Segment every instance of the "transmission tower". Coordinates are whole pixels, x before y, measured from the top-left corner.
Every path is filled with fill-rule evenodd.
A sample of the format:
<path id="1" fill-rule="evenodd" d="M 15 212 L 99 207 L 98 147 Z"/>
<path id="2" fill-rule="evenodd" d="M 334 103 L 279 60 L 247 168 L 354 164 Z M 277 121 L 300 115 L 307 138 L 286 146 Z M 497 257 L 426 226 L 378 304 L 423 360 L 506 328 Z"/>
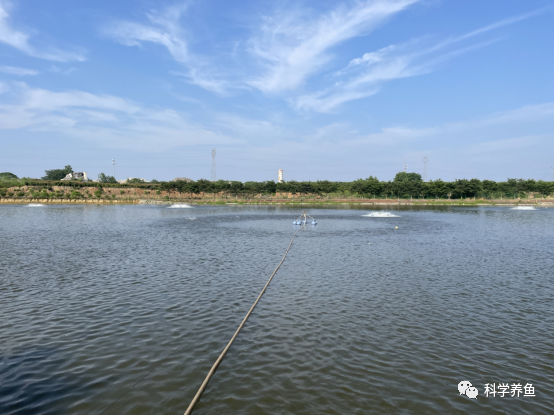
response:
<path id="1" fill-rule="evenodd" d="M 407 170 L 407 165 L 405 162 L 404 167 L 404 171 L 406 174 Z"/>
<path id="2" fill-rule="evenodd" d="M 113 172 L 113 176 L 115 179 L 115 161 L 116 160 L 112 159 Z"/>
<path id="3" fill-rule="evenodd" d="M 214 147 L 212 150 L 212 160 L 211 177 L 211 181 L 216 181 L 216 162 L 215 158 L 216 154 L 216 150 Z"/>
<path id="4" fill-rule="evenodd" d="M 428 160 L 428 157 L 426 156 L 422 158 L 423 164 L 423 181 L 426 182 L 427 180 L 427 169 L 426 165 Z"/>
<path id="5" fill-rule="evenodd" d="M 552 181 L 554 182 L 554 165 L 551 166 L 552 171 L 552 175 L 551 180 Z"/>

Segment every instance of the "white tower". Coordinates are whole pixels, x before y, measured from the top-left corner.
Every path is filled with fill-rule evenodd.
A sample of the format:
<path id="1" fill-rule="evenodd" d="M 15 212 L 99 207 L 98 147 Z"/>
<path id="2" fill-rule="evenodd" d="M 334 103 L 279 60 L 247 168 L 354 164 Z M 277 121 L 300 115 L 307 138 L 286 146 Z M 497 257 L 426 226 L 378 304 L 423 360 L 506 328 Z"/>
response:
<path id="1" fill-rule="evenodd" d="M 211 181 L 214 182 L 216 181 L 216 162 L 215 158 L 216 154 L 216 150 L 214 147 L 212 150 L 212 162 L 211 177 Z"/>
<path id="2" fill-rule="evenodd" d="M 283 171 L 284 170 L 280 169 L 278 171 L 278 183 L 282 183 L 283 181 Z"/>

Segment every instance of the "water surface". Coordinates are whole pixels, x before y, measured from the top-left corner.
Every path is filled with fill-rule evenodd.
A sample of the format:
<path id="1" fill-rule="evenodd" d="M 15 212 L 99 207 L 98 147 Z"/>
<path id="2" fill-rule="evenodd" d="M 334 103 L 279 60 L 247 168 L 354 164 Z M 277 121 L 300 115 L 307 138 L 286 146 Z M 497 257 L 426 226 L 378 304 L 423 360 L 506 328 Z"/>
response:
<path id="1" fill-rule="evenodd" d="M 308 210 L 320 223 L 300 231 L 285 262 L 204 393 L 194 414 L 447 414 L 554 414 L 553 268 L 554 210 L 518 211 L 502 207 L 395 208 L 396 218 L 363 217 L 371 211 L 366 208 L 339 207 Z M 296 228 L 291 222 L 300 214 L 298 208 L 237 206 L 178 209 L 156 206 L 0 206 L 0 414 L 182 414 L 209 370 L 281 258 Z M 536 397 L 483 397 L 484 383 L 532 383 Z M 457 384 L 466 379 L 480 390 L 476 402 L 458 394 Z"/>

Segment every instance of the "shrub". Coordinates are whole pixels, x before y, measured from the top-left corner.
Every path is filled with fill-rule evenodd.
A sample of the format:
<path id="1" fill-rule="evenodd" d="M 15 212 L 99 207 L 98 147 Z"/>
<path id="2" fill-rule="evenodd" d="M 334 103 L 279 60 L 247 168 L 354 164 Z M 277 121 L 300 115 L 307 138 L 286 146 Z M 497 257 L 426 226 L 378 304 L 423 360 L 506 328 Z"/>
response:
<path id="1" fill-rule="evenodd" d="M 144 191 L 144 194 L 150 194 L 150 191 Z"/>
<path id="2" fill-rule="evenodd" d="M 17 193 L 17 196 L 20 197 L 24 196 L 25 194 L 25 193 L 20 191 L 20 192 Z"/>
<path id="3" fill-rule="evenodd" d="M 122 195 L 126 192 L 124 190 L 120 190 L 120 194 Z"/>
<path id="4" fill-rule="evenodd" d="M 17 177 L 15 174 L 8 172 L 4 172 L 0 173 L 0 179 L 7 180 L 14 179 L 18 179 L 18 175 Z"/>
<path id="5" fill-rule="evenodd" d="M 94 192 L 94 195 L 98 198 L 100 198 L 102 195 L 102 191 L 100 190 L 98 190 Z"/>
<path id="6" fill-rule="evenodd" d="M 7 195 L 9 197 L 13 197 L 14 195 L 14 193 L 12 192 L 8 192 Z"/>
<path id="7" fill-rule="evenodd" d="M 116 196 L 117 195 L 113 194 L 111 196 L 114 200 Z"/>
<path id="8" fill-rule="evenodd" d="M 161 193 L 161 191 L 160 190 L 156 190 L 155 194 L 156 192 L 156 195 L 160 195 Z"/>

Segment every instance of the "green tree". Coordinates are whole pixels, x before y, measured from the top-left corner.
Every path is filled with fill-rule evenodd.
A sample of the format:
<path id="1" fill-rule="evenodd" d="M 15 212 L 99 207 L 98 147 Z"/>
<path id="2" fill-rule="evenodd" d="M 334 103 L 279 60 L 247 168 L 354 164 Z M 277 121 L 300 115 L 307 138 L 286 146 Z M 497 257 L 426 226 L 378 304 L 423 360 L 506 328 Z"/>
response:
<path id="1" fill-rule="evenodd" d="M 69 164 L 62 169 L 45 170 L 46 175 L 41 179 L 44 180 L 54 181 L 63 179 L 67 174 L 73 173 L 72 167 Z"/>
<path id="2" fill-rule="evenodd" d="M 419 182 L 423 182 L 421 174 L 415 173 L 400 172 L 395 175 L 394 182 L 401 182 L 408 181 Z"/>
<path id="3" fill-rule="evenodd" d="M 18 175 L 17 177 L 15 174 L 8 172 L 2 172 L 4 173 L 0 173 L 0 180 L 7 180 L 14 179 L 18 179 Z"/>
<path id="4" fill-rule="evenodd" d="M 101 183 L 117 183 L 116 179 L 112 176 L 109 176 L 104 173 L 100 173 L 98 176 L 98 181 Z"/>
<path id="5" fill-rule="evenodd" d="M 483 190 L 486 195 L 486 196 L 491 198 L 494 197 L 494 193 L 498 191 L 498 186 L 496 182 L 489 180 L 483 180 L 482 183 Z"/>
<path id="6" fill-rule="evenodd" d="M 231 181 L 229 185 L 229 191 L 233 194 L 235 194 L 235 199 L 237 196 L 237 195 L 243 191 L 243 183 L 239 181 Z"/>
<path id="7" fill-rule="evenodd" d="M 138 178 L 130 178 L 132 179 L 127 179 L 126 183 L 131 183 L 135 184 L 140 183 L 144 183 L 146 182 L 142 179 Z"/>
<path id="8" fill-rule="evenodd" d="M 482 192 L 483 188 L 482 184 L 480 180 L 474 178 L 469 181 L 468 186 L 468 196 L 472 196 L 475 198 L 478 194 Z"/>

